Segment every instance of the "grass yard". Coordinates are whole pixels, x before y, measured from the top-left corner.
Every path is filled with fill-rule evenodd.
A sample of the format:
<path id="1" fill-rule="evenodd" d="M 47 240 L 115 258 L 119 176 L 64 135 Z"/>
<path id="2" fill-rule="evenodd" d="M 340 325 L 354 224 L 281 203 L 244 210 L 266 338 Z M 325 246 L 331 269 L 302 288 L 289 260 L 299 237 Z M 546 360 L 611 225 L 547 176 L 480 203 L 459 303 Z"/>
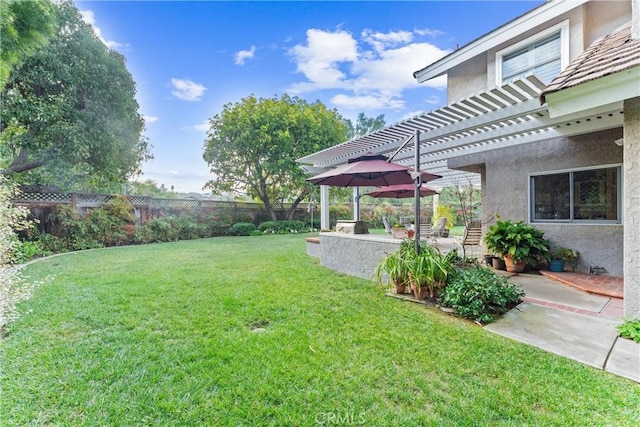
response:
<path id="1" fill-rule="evenodd" d="M 0 345 L 2 359 L 0 425 L 55 425 L 270 426 L 344 425 L 391 426 L 551 425 L 562 426 L 636 426 L 640 415 L 640 385 L 610 374 L 492 334 L 475 325 L 419 305 L 388 298 L 369 281 L 334 274 L 306 255 L 304 237 L 299 235 L 219 238 L 81 252 L 48 259 L 28 266 L 25 273 L 35 279 L 52 276 L 21 309 L 26 314 L 7 327 L 7 335 Z"/>

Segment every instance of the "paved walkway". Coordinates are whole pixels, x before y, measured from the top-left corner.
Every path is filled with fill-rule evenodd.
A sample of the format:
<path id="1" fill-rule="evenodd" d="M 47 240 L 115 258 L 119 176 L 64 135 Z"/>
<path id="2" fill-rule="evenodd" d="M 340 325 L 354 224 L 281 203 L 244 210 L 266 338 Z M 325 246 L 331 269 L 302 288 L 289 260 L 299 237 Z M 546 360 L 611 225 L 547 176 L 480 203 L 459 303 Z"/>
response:
<path id="1" fill-rule="evenodd" d="M 618 337 L 616 326 L 622 319 L 622 299 L 611 296 L 591 293 L 561 283 L 557 278 L 553 279 L 542 274 L 506 274 L 510 281 L 521 287 L 526 293 L 525 301 L 493 323 L 485 326 L 486 330 L 523 342 L 635 381 L 640 383 L 640 344 Z M 580 277 L 588 282 L 594 279 L 584 276 Z"/>

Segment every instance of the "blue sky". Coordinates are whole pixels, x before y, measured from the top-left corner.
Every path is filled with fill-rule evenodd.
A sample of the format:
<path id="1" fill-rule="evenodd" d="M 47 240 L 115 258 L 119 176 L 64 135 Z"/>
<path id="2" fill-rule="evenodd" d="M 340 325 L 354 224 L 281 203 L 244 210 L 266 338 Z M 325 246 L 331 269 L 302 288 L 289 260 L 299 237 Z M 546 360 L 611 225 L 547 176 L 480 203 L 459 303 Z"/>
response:
<path id="1" fill-rule="evenodd" d="M 413 115 L 440 107 L 446 103 L 445 79 L 438 79 L 418 85 L 411 74 L 451 51 L 502 25 L 539 5 L 542 1 L 350 1 L 260 2 L 178 1 L 87 1 L 75 0 L 75 4 L 105 43 L 125 56 L 128 68 L 136 82 L 141 113 L 146 119 L 146 131 L 155 159 L 143 164 L 143 174 L 138 180 L 150 179 L 181 192 L 203 192 L 202 187 L 212 177 L 202 155 L 208 120 L 228 103 L 234 103 L 249 95 L 266 98 L 288 94 L 298 96 L 312 102 L 319 100 L 352 121 L 361 111 L 371 118 L 384 113 L 387 126 Z"/>

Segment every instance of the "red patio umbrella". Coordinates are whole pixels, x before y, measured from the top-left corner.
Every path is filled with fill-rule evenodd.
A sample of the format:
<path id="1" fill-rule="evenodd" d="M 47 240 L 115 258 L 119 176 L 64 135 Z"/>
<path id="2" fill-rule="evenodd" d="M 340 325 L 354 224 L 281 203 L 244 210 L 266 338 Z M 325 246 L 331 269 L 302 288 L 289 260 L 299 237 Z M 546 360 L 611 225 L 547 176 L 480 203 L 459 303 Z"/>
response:
<path id="1" fill-rule="evenodd" d="M 380 187 L 364 194 L 372 197 L 381 198 L 407 198 L 414 197 L 415 193 L 415 184 L 399 184 L 390 186 Z M 438 192 L 426 186 L 420 186 L 420 196 L 424 197 L 438 194 Z"/>
<path id="2" fill-rule="evenodd" d="M 402 184 L 412 184 L 413 180 L 412 173 L 415 174 L 412 168 L 387 161 L 387 156 L 376 154 L 366 154 L 360 157 L 348 160 L 347 164 L 342 165 L 328 171 L 307 179 L 311 183 L 317 185 L 325 185 L 343 187 L 376 186 L 386 186 Z M 421 172 L 422 182 L 426 182 L 440 178 L 441 176 L 432 174 L 425 172 Z"/>

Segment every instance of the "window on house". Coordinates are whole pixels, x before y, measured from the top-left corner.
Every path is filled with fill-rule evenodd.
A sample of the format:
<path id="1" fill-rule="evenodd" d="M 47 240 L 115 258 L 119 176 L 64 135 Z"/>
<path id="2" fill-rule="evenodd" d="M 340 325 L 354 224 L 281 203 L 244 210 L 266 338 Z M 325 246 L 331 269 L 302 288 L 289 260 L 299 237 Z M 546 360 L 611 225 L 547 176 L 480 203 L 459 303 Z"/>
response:
<path id="1" fill-rule="evenodd" d="M 582 170 L 531 176 L 530 180 L 532 216 L 532 221 L 545 222 L 593 222 L 620 223 L 621 191 L 621 181 L 620 166 L 594 169 Z"/>
<path id="2" fill-rule="evenodd" d="M 522 78 L 530 74 L 534 74 L 545 83 L 550 83 L 568 64 L 569 49 L 568 44 L 568 35 L 569 29 L 568 20 L 557 25 L 540 32 L 535 36 L 526 39 L 496 53 L 496 69 L 497 85 L 505 84 Z"/>
<path id="3" fill-rule="evenodd" d="M 502 74 L 504 83 L 510 82 L 524 77 L 529 74 L 534 74 L 544 82 L 548 83 L 561 72 L 561 67 L 560 30 L 556 33 L 542 40 L 533 43 L 509 54 L 503 56 L 502 67 Z"/>

